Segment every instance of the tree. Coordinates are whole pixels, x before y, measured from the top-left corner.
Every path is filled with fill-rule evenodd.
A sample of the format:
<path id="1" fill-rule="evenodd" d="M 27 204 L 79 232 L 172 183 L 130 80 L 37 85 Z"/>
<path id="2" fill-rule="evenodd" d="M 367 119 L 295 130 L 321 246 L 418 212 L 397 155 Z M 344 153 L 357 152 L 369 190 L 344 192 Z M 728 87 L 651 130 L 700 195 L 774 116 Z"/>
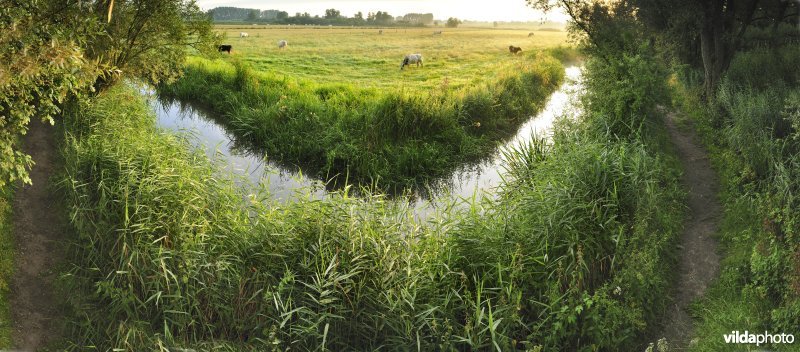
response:
<path id="1" fill-rule="evenodd" d="M 77 35 L 70 26 L 83 24 L 88 20 L 76 18 L 72 21 L 52 21 L 53 18 L 60 18 L 63 14 L 63 4 L 37 2 L 0 0 L 0 127 L 0 189 L 17 180 L 31 184 L 28 171 L 33 164 L 30 156 L 21 151 L 18 143 L 27 130 L 30 120 L 36 118 L 54 124 L 54 116 L 60 112 L 62 103 L 72 96 L 85 93 L 100 73 L 98 67 L 85 58 L 79 47 L 85 44 L 84 37 Z"/>
<path id="2" fill-rule="evenodd" d="M 747 0 L 743 1 L 727 0 L 679 0 L 667 2 L 650 0 L 624 0 L 613 2 L 598 0 L 525 0 L 530 6 L 545 11 L 558 7 L 564 10 L 571 18 L 571 29 L 582 34 L 583 40 L 601 56 L 609 56 L 626 44 L 624 38 L 603 35 L 607 33 L 620 32 L 620 28 L 608 28 L 618 22 L 602 20 L 619 17 L 615 9 L 625 9 L 630 21 L 661 41 L 669 44 L 669 48 L 675 56 L 692 65 L 700 65 L 704 72 L 704 93 L 707 99 L 713 99 L 715 90 L 734 55 L 741 48 L 747 29 L 758 22 L 776 27 L 779 23 L 791 23 L 798 18 L 798 2 L 779 0 Z"/>
<path id="3" fill-rule="evenodd" d="M 452 17 L 449 17 L 446 23 L 446 27 L 451 28 L 455 28 L 462 23 L 462 21 L 456 18 Z"/>
<path id="4" fill-rule="evenodd" d="M 259 10 L 252 10 L 248 12 L 246 19 L 246 21 L 252 22 L 257 20 L 259 18 L 260 12 Z"/>
<path id="5" fill-rule="evenodd" d="M 212 47 L 210 18 L 193 3 L 179 0 L 43 0 L 35 1 L 13 0 L 0 0 L 0 122 L 0 187 L 18 179 L 30 184 L 27 170 L 33 165 L 30 157 L 21 151 L 17 143 L 26 131 L 30 119 L 37 118 L 53 123 L 64 102 L 73 97 L 96 93 L 124 76 L 145 78 L 154 81 L 176 77 L 181 72 L 180 68 L 189 45 L 201 50 Z"/>
<path id="6" fill-rule="evenodd" d="M 328 9 L 326 10 L 325 11 L 325 18 L 328 19 L 336 19 L 340 17 L 341 15 L 340 11 L 335 9 Z"/>
<path id="7" fill-rule="evenodd" d="M 277 14 L 276 19 L 279 20 L 284 20 L 288 18 L 289 16 L 288 12 L 284 11 L 279 11 Z"/>
<path id="8" fill-rule="evenodd" d="M 356 13 L 353 18 L 360 21 L 363 20 L 364 20 L 363 13 L 360 11 Z"/>
<path id="9" fill-rule="evenodd" d="M 91 44 L 87 46 L 87 54 L 90 58 L 100 61 L 111 73 L 120 73 L 134 77 L 139 77 L 154 83 L 175 78 L 181 73 L 180 66 L 183 62 L 190 47 L 202 52 L 211 52 L 215 38 L 212 32 L 210 19 L 200 11 L 194 1 L 170 0 L 134 0 L 110 2 L 99 0 L 93 4 L 95 22 L 99 32 L 90 38 Z M 114 83 L 120 75 L 111 74 L 99 77 L 95 87 L 101 89 Z M 109 20 L 105 20 L 106 14 L 110 14 Z"/>
<path id="10" fill-rule="evenodd" d="M 373 21 L 378 24 L 387 24 L 391 23 L 394 19 L 394 17 L 387 12 L 386 12 L 379 11 L 374 14 Z"/>
<path id="11" fill-rule="evenodd" d="M 800 7 L 796 1 L 772 0 L 751 0 L 745 1 L 723 0 L 710 0 L 696 1 L 682 0 L 668 6 L 658 2 L 637 0 L 633 1 L 642 11 L 642 21 L 654 32 L 662 32 L 661 39 L 669 43 L 689 63 L 694 65 L 701 64 L 704 72 L 704 89 L 707 99 L 713 99 L 716 88 L 725 72 L 729 67 L 735 53 L 742 48 L 748 29 L 759 27 L 776 29 L 782 22 L 794 26 L 800 13 Z"/>

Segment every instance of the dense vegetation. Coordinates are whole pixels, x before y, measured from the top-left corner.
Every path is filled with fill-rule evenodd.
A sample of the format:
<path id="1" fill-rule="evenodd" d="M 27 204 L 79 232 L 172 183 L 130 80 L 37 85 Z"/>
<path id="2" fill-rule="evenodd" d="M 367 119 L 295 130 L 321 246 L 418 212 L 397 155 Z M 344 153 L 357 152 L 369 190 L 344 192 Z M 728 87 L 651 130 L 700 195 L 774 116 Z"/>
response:
<path id="1" fill-rule="evenodd" d="M 29 120 L 36 118 L 52 122 L 65 100 L 84 97 L 107 87 L 117 81 L 123 72 L 130 77 L 140 77 L 153 82 L 173 78 L 191 46 L 203 53 L 212 45 L 211 26 L 193 2 L 158 0 L 141 3 L 133 1 L 118 1 L 114 12 L 114 1 L 30 1 L 0 0 L 0 122 L 0 189 L 17 180 L 30 184 L 27 171 L 33 164 L 29 156 L 23 153 L 19 145 L 20 137 L 26 133 Z"/>
<path id="2" fill-rule="evenodd" d="M 496 141 L 512 135 L 516 128 L 538 109 L 563 80 L 563 69 L 558 61 L 540 53 L 529 60 L 521 60 L 503 72 L 498 72 L 494 82 L 459 90 L 442 89 L 438 92 L 389 91 L 385 92 L 346 85 L 330 85 L 290 80 L 278 74 L 256 72 L 245 65 L 233 65 L 226 62 L 197 59 L 190 61 L 181 80 L 160 90 L 165 93 L 182 99 L 202 101 L 223 116 L 224 122 L 236 136 L 264 151 L 271 159 L 290 164 L 304 166 L 316 176 L 327 180 L 338 176 L 339 183 L 346 179 L 354 183 L 365 185 L 375 184 L 379 189 L 398 192 L 448 174 L 465 162 L 487 156 L 495 149 Z"/>
<path id="3" fill-rule="evenodd" d="M 9 260 L 7 181 L 25 180 L 30 161 L 17 147 L 30 118 L 48 119 L 63 111 L 63 169 L 58 183 L 71 223 L 69 271 L 61 277 L 70 295 L 64 349 L 168 350 L 178 347 L 231 350 L 640 350 L 659 328 L 674 275 L 676 242 L 683 212 L 678 166 L 662 130 L 660 107 L 669 108 L 668 63 L 674 67 L 673 96 L 703 134 L 722 178 L 725 219 L 719 235 L 726 254 L 720 279 L 693 311 L 700 320 L 696 350 L 724 350 L 720 336 L 734 329 L 793 333 L 800 322 L 800 266 L 798 180 L 800 173 L 800 76 L 795 67 L 800 55 L 791 30 L 780 29 L 799 16 L 796 2 L 680 1 L 681 6 L 649 1 L 529 0 L 541 9 L 559 5 L 572 15 L 572 31 L 588 55 L 581 115 L 561 122 L 550 144 L 541 140 L 507 151 L 507 177 L 495 198 L 473 200 L 418 223 L 403 205 L 378 194 L 354 198 L 346 189 L 323 198 L 280 204 L 255 184 L 245 189 L 218 175 L 218 166 L 184 138 L 156 129 L 153 114 L 136 91 L 118 83 L 126 73 L 153 82 L 177 77 L 190 44 L 202 53 L 212 43 L 207 20 L 193 4 L 180 1 L 0 1 L 0 116 L 5 124 L 0 139 L 0 294 L 6 292 Z M 508 134 L 562 79 L 559 62 L 539 53 L 537 62 L 520 61 L 494 81 L 422 95 L 335 84 L 319 85 L 254 71 L 249 64 L 192 58 L 183 81 L 166 87 L 176 95 L 203 99 L 220 112 L 241 137 L 280 157 L 305 158 L 355 179 L 400 174 L 398 185 L 414 184 L 420 167 L 447 166 L 472 155 L 485 154 L 493 142 Z M 0 326 L 0 346 L 6 343 L 8 327 Z M 767 37 L 765 46 L 751 35 Z M 0 317 L 6 302 L 0 298 Z"/>
<path id="4" fill-rule="evenodd" d="M 644 54 L 615 66 L 594 60 L 589 66 L 585 115 L 581 122 L 565 123 L 551 145 L 538 142 L 509 153 L 509 180 L 497 200 L 484 199 L 421 224 L 411 220 L 406 208 L 380 197 L 353 198 L 344 193 L 282 205 L 256 189 L 247 197 L 228 180 L 220 179 L 202 153 L 189 151 L 187 142 L 155 129 L 152 115 L 131 90 L 119 86 L 90 103 L 72 106 L 67 119 L 66 171 L 62 182 L 77 233 L 72 278 L 76 322 L 70 340 L 74 349 L 93 344 L 100 348 L 147 349 L 162 346 L 249 348 L 261 349 L 400 350 L 502 349 L 589 350 L 640 347 L 642 334 L 652 329 L 668 299 L 661 293 L 670 285 L 670 258 L 682 212 L 675 160 L 661 151 L 665 148 L 654 105 L 664 101 L 665 70 L 653 67 Z M 641 123 L 620 125 L 612 132 L 605 128 L 609 122 L 633 118 Z M 627 100 L 641 102 L 621 111 L 614 107 Z M 268 77 L 250 77 L 251 82 L 267 82 Z M 622 82 L 612 91 L 608 82 Z"/>
<path id="5" fill-rule="evenodd" d="M 725 210 L 723 226 L 718 236 L 725 250 L 721 276 L 706 299 L 696 304 L 696 313 L 701 319 L 698 332 L 700 340 L 697 351 L 718 351 L 727 347 L 719 337 L 733 330 L 766 331 L 773 333 L 795 333 L 800 320 L 800 247 L 798 239 L 800 219 L 798 193 L 800 189 L 800 139 L 800 76 L 796 68 L 800 55 L 800 46 L 790 45 L 777 48 L 765 48 L 741 52 L 736 55 L 718 90 L 716 104 L 707 108 L 698 99 L 701 87 L 690 70 L 683 75 L 681 102 L 699 130 L 703 132 L 724 186 L 721 195 Z M 772 345 L 777 350 L 795 350 L 789 345 Z"/>

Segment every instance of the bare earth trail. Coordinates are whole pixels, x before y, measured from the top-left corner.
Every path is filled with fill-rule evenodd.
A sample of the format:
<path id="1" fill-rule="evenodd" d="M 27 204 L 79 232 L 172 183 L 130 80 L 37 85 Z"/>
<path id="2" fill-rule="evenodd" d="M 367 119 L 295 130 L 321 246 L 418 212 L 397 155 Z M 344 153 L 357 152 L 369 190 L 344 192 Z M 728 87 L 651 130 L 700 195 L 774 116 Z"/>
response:
<path id="1" fill-rule="evenodd" d="M 35 164 L 30 173 L 33 185 L 21 187 L 15 192 L 13 204 L 13 228 L 16 247 L 14 269 L 10 298 L 11 317 L 13 326 L 12 337 L 14 351 L 35 351 L 46 346 L 57 333 L 59 326 L 59 318 L 58 302 L 52 284 L 56 278 L 56 266 L 63 257 L 64 221 L 58 199 L 49 187 L 49 177 L 54 174 L 57 151 L 54 128 L 34 118 L 30 123 L 28 134 L 24 137 L 25 152 L 32 156 Z"/>
<path id="2" fill-rule="evenodd" d="M 717 277 L 719 269 L 719 257 L 717 251 L 717 243 L 711 236 L 717 231 L 722 209 L 717 198 L 718 185 L 716 175 L 710 164 L 706 151 L 696 142 L 692 132 L 679 129 L 675 124 L 675 113 L 669 113 L 666 118 L 666 127 L 683 165 L 684 173 L 681 181 L 688 194 L 689 215 L 681 236 L 680 243 L 679 274 L 674 305 L 668 308 L 663 335 L 667 339 L 672 351 L 688 350 L 690 340 L 693 334 L 693 322 L 687 311 L 688 307 L 693 301 L 702 296 L 711 282 Z"/>

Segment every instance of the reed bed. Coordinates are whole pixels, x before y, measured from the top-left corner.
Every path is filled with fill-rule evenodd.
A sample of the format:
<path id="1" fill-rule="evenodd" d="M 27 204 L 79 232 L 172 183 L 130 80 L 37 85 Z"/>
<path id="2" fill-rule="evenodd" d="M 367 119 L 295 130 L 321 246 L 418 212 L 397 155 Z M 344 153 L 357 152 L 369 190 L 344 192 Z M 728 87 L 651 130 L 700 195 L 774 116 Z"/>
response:
<path id="1" fill-rule="evenodd" d="M 424 222 L 415 221 L 404 205 L 380 195 L 351 197 L 349 187 L 321 199 L 303 197 L 285 205 L 271 200 L 267 192 L 255 186 L 240 188 L 217 172 L 218 166 L 183 138 L 154 128 L 154 117 L 137 93 L 120 85 L 92 100 L 68 107 L 65 119 L 64 171 L 60 183 L 76 234 L 72 248 L 72 269 L 63 277 L 72 295 L 68 349 L 172 350 L 179 348 L 234 350 L 583 350 L 625 349 L 640 345 L 641 335 L 653 327 L 666 300 L 660 293 L 668 286 L 670 257 L 682 211 L 673 160 L 657 147 L 639 141 L 611 139 L 582 123 L 564 124 L 552 145 L 536 144 L 510 151 L 509 178 L 498 199 L 479 199 L 434 216 Z M 241 77 L 227 83 L 252 82 L 239 86 L 247 91 L 255 84 L 295 84 Z M 282 99 L 263 90 L 252 98 Z M 219 79 L 249 71 L 230 68 Z M 412 129 L 404 133 L 426 133 Z"/>

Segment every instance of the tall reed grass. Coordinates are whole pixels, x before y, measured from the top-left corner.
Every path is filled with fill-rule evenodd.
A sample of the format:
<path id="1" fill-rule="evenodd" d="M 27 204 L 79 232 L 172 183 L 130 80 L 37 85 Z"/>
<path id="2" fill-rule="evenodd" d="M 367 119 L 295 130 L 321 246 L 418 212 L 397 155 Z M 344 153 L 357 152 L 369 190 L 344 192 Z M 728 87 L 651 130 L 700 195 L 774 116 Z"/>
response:
<path id="1" fill-rule="evenodd" d="M 563 81 L 563 68 L 557 60 L 545 54 L 537 54 L 498 74 L 493 82 L 456 90 L 448 89 L 446 81 L 438 91 L 407 89 L 387 91 L 341 84 L 329 85 L 291 79 L 274 73 L 256 72 L 245 64 L 195 58 L 186 67 L 184 77 L 177 82 L 159 88 L 163 94 L 207 104 L 222 116 L 223 122 L 238 137 L 263 150 L 271 159 L 284 163 L 303 166 L 317 178 L 334 179 L 341 184 L 345 178 L 359 185 L 376 185 L 383 191 L 400 192 L 410 187 L 420 186 L 450 173 L 464 162 L 486 157 L 494 151 L 498 142 L 513 135 L 519 125 L 542 107 L 545 100 Z"/>
<path id="2" fill-rule="evenodd" d="M 472 202 L 462 211 L 451 211 L 419 224 L 404 206 L 381 197 L 352 198 L 345 190 L 320 200 L 309 197 L 287 205 L 269 200 L 267 191 L 240 189 L 214 171 L 218 168 L 199 151 L 190 151 L 188 141 L 154 128 L 154 116 L 131 89 L 117 87 L 91 101 L 71 106 L 65 117 L 66 142 L 64 149 L 66 170 L 61 181 L 75 231 L 72 267 L 65 279 L 73 295 L 68 349 L 167 350 L 177 348 L 240 350 L 392 350 L 608 350 L 637 346 L 638 338 L 651 325 L 666 300 L 659 293 L 668 286 L 668 257 L 680 216 L 680 195 L 670 161 L 643 143 L 608 142 L 580 123 L 566 127 L 551 147 L 541 144 L 511 152 L 510 180 L 500 198 Z M 426 134 L 410 126 L 408 134 Z M 255 80 L 277 85 L 294 83 Z"/>

